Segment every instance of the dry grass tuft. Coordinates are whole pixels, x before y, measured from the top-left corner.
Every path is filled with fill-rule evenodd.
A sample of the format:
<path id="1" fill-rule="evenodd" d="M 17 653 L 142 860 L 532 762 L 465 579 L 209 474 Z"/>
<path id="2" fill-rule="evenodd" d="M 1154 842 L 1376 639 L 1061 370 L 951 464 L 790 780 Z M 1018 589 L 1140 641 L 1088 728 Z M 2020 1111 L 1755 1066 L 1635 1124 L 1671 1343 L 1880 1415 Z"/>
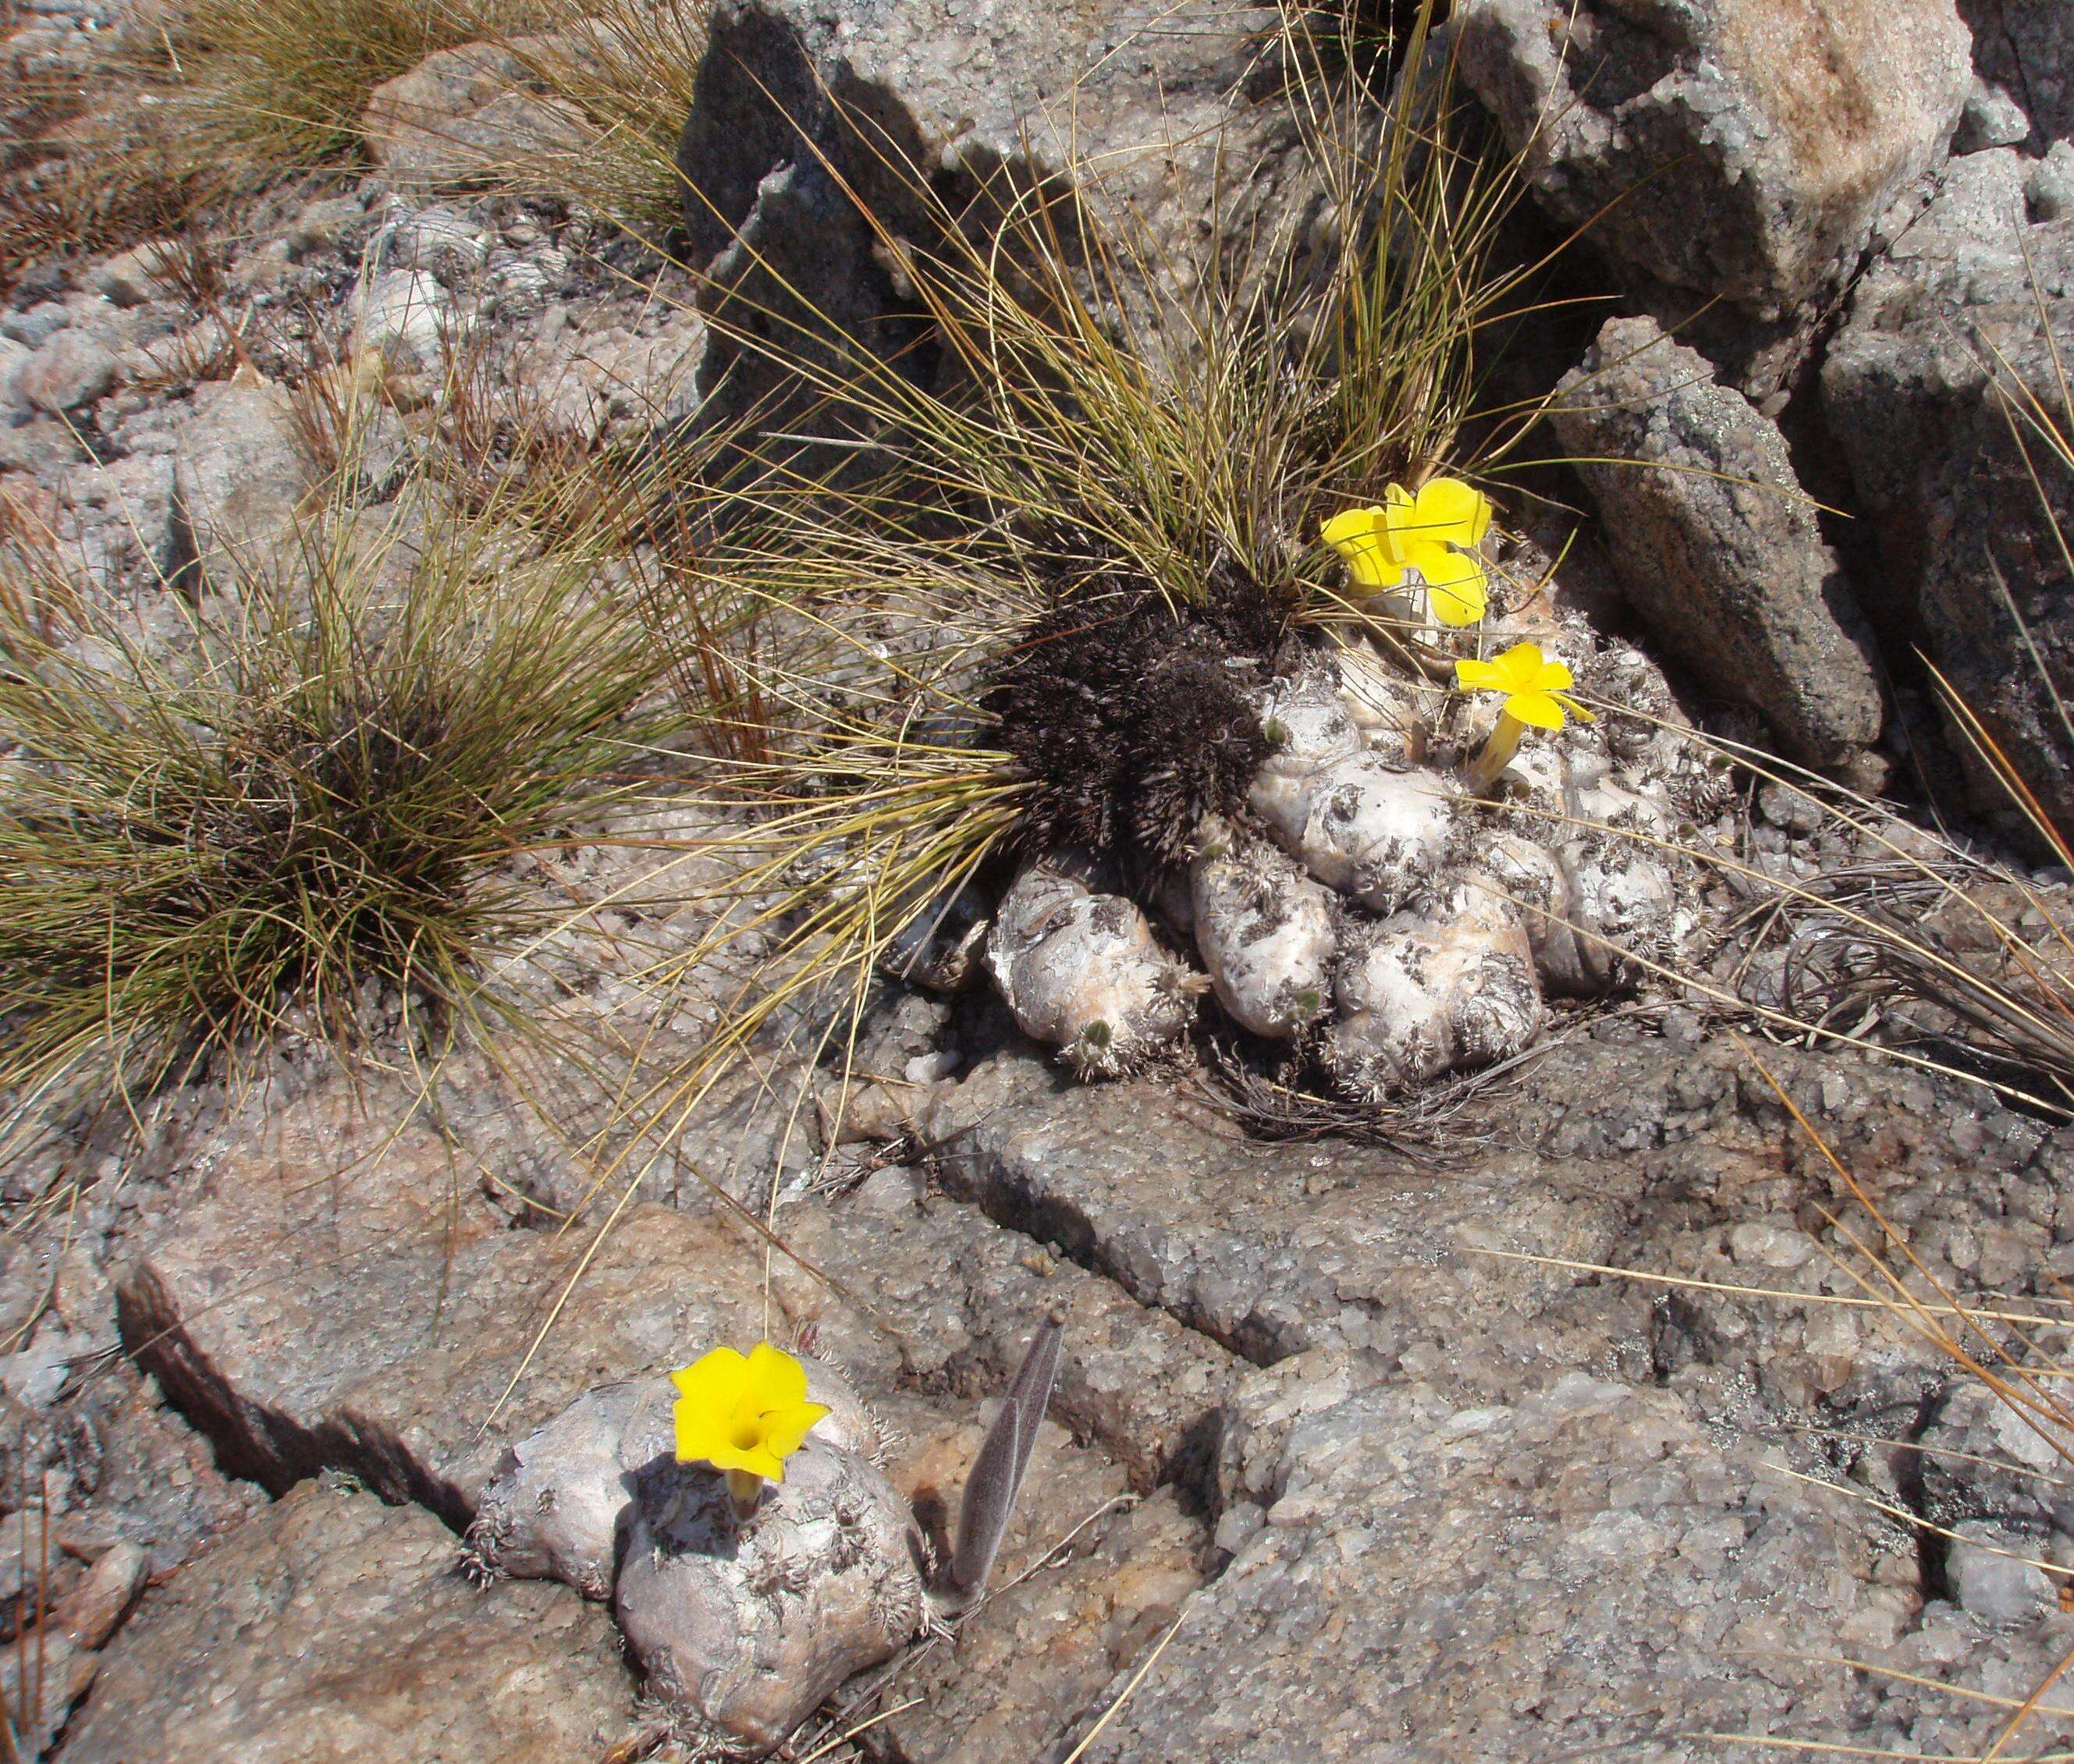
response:
<path id="1" fill-rule="evenodd" d="M 190 164 L 232 166 L 253 181 L 315 166 L 355 146 L 360 117 L 373 89 L 435 52 L 480 39 L 486 23 L 482 9 L 425 0 L 188 0 L 165 36 L 157 97 L 162 131 Z"/>
<path id="2" fill-rule="evenodd" d="M 517 868 L 523 853 L 583 837 L 653 775 L 653 746 L 680 721 L 665 687 L 668 660 L 634 606 L 597 589 L 597 557 L 531 547 L 507 528 L 432 506 L 420 537 L 368 532 L 342 508 L 308 527 L 295 556 L 250 571 L 237 607 L 208 601 L 172 654 L 140 634 L 123 609 L 76 599 L 61 607 L 35 582 L 14 589 L 0 649 L 0 1080 L 19 1114 L 83 1092 L 143 1093 L 291 1023 L 349 1045 L 384 1010 L 438 1038 L 468 1024 L 485 1009 L 476 978 L 482 954 L 537 928 L 545 908 Z"/>
<path id="3" fill-rule="evenodd" d="M 695 85 L 704 46 L 708 0 L 542 0 L 542 17 L 535 28 L 495 30 L 490 38 L 511 56 L 535 88 L 581 116 L 584 126 L 571 138 L 544 138 L 523 163 L 490 167 L 492 181 L 518 193 L 564 200 L 659 242 L 680 225 L 685 189 L 675 159 L 678 143 L 692 106 Z"/>

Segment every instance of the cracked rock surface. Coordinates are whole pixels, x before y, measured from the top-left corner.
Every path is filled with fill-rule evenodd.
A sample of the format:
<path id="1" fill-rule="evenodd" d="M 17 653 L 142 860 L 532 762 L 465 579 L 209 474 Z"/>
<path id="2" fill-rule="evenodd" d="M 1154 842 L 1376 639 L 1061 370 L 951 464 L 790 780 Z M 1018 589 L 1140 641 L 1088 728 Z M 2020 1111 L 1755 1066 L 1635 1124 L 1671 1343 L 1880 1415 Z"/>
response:
<path id="1" fill-rule="evenodd" d="M 505 1582 L 484 1593 L 455 1571 L 452 1535 L 426 1510 L 311 1482 L 295 1489 L 177 1580 L 151 1596 L 109 1655 L 93 1700 L 65 1747 L 64 1757 L 100 1764 L 200 1764 L 233 1758 L 254 1764 L 341 1764 L 376 1758 L 485 1764 L 522 1756 L 557 1760 L 599 1756 L 636 1733 L 633 1682 L 619 1659 L 609 1618 L 568 1588 L 543 1582 Z"/>
<path id="2" fill-rule="evenodd" d="M 1551 1040 L 1500 1082 L 1390 1144 L 1250 1138 L 1184 1073 L 1075 1085 L 985 1002 L 899 999 L 870 1030 L 851 1094 L 779 1035 L 682 1124 L 540 1335 L 622 1188 L 585 1156 L 597 1101 L 550 1056 L 457 1059 L 424 1101 L 403 1082 L 272 1049 L 241 1099 L 205 1082 L 145 1099 L 141 1136 L 86 1127 L 0 1171 L 10 1204 L 85 1173 L 66 1232 L 0 1249 L 0 1655 L 39 1610 L 47 1669 L 33 1722 L 64 1764 L 656 1758 L 684 1764 L 619 1647 L 604 1537 L 626 1516 L 609 1487 L 584 1518 L 580 1579 L 469 1580 L 465 1530 L 514 1446 L 591 1392 L 667 1404 L 667 1372 L 712 1345 L 771 1336 L 842 1369 L 883 1436 L 886 1485 L 941 1555 L 986 1423 L 1039 1318 L 1064 1317 L 1059 1380 L 986 1601 L 833 1691 L 850 1764 L 1058 1764 L 1142 1671 L 1089 1764 L 1717 1755 L 1700 1729 L 1924 1755 L 1977 1755 L 2074 1639 L 2039 1562 L 2074 1566 L 2059 1444 L 2010 1424 L 1930 1345 L 1858 1303 L 1847 1235 L 1866 1219 L 1733 1039 L 1661 1000 L 1588 1013 L 1551 988 Z M 1479 2 L 1463 7 L 1465 66 L 1505 128 L 1567 93 L 1535 189 L 1557 217 L 1598 210 L 1634 163 L 1662 167 L 1605 232 L 1647 332 L 1726 293 L 1700 357 L 1619 388 L 1659 426 L 1724 439 L 1685 462 L 1792 470 L 1833 437 L 1878 569 L 1844 564 L 1882 634 L 1922 632 L 2021 751 L 2046 757 L 2052 736 L 1980 593 L 1990 547 L 2058 667 L 2065 607 L 1973 345 L 1985 340 L 2035 390 L 2063 335 L 2073 181 L 2063 10 L 2046 0 Z M 25 276 L 0 310 L 0 493 L 60 541 L 65 580 L 163 644 L 306 525 L 317 474 L 289 419 L 295 389 L 356 333 L 386 355 L 377 446 L 345 512 L 357 532 L 423 530 L 396 485 L 439 438 L 428 403 L 445 337 L 483 347 L 482 371 L 580 452 L 638 443 L 742 366 L 709 341 L 686 273 L 553 206 L 467 193 L 485 160 L 564 119 L 506 98 L 477 51 L 413 69 L 376 97 L 374 165 L 260 196 L 221 246 L 225 314 L 196 310 L 145 245 Z M 710 298 L 757 295 L 756 251 L 892 353 L 917 336 L 894 267 L 844 208 L 818 155 L 878 194 L 868 150 L 819 104 L 824 80 L 969 199 L 993 171 L 1056 172 L 1069 126 L 1175 264 L 1202 229 L 1216 154 L 1248 170 L 1229 226 L 1299 225 L 1311 204 L 1251 6 L 725 0 L 682 159 L 718 205 L 693 230 Z M 1762 1055 L 1938 1283 L 2042 1310 L 2074 1275 L 2074 1134 L 1892 1064 L 1766 1044 Z M 1609 481 L 1605 521 L 1633 607 L 1708 621 L 1695 684 L 1767 706 L 1825 757 L 1864 746 L 1878 708 L 1841 647 L 1823 531 L 1688 484 L 1646 508 Z M 698 975 L 658 1014 L 637 977 L 696 938 L 716 878 L 686 868 L 649 889 L 602 845 L 539 854 L 545 884 L 601 909 L 605 932 L 536 952 L 572 1018 L 638 1034 L 659 1065 L 696 1047 L 741 973 Z M 108 0 L 37 0 L 6 45 L 6 65 L 76 75 Z M 1805 879 L 1841 852 L 1776 789 L 1748 828 L 1754 868 Z M 1753 638 L 1724 593 L 1754 578 L 1793 608 Z M 1773 428 L 1770 399 L 1817 337 L 1823 370 Z M 836 1283 L 772 1253 L 715 1186 Z M 1302 985 L 1254 1023 L 1276 1033 L 1310 1009 Z"/>
<path id="3" fill-rule="evenodd" d="M 1514 1403 L 1458 1408 L 1419 1383 L 1374 1390 L 1316 1412 L 1297 1411 L 1240 1447 L 1242 1486 L 1259 1489 L 1256 1506 L 1226 1514 L 1235 1556 L 1217 1582 L 1190 1605 L 1161 1671 L 1126 1704 L 1102 1756 L 1135 1764 L 1201 1754 L 1258 1764 L 1372 1758 L 1552 1758 L 1592 1746 L 1680 1761 L 1714 1756 L 1719 1743 L 1695 1732 L 1768 1732 L 1786 1720 L 1809 1739 L 1851 1732 L 1848 1690 L 1824 1667 L 1770 1657 L 1817 1633 L 1845 1650 L 1890 1643 L 1910 1614 L 1911 1595 L 1875 1582 L 1876 1551 L 1852 1515 L 1824 1493 L 1766 1476 L 1760 1451 L 1717 1446 L 1677 1398 L 1568 1374 Z"/>

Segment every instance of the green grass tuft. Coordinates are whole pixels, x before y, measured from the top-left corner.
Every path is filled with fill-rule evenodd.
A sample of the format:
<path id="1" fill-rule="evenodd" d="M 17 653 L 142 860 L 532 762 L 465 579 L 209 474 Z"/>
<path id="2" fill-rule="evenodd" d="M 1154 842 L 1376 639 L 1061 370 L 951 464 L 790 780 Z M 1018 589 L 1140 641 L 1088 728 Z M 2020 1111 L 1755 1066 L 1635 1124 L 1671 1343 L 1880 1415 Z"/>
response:
<path id="1" fill-rule="evenodd" d="M 343 1043 L 361 1037 L 370 1002 L 417 1014 L 442 1034 L 471 1018 L 483 953 L 552 918 L 547 896 L 524 875 L 523 854 L 593 832 L 634 791 L 652 789 L 651 746 L 676 727 L 665 652 L 624 599 L 595 592 L 595 560 L 574 551 L 534 552 L 501 528 L 434 511 L 419 545 L 398 536 L 351 543 L 349 523 L 312 524 L 297 555 L 251 573 L 240 612 L 195 620 L 192 642 L 168 655 L 89 600 L 57 613 L 33 585 L 0 599 L 39 614 L 6 622 L 0 688 L 0 1084 L 22 1101 L 80 1084 L 145 1090 L 217 1053 L 233 1055 L 291 1020 Z"/>

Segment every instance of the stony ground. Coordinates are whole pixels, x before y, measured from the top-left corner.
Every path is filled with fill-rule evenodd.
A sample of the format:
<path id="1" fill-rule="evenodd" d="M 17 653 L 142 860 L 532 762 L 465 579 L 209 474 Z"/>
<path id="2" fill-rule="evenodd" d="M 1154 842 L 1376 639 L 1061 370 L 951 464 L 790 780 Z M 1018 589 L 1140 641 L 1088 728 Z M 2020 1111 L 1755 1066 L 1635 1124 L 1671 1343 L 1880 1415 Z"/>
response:
<path id="1" fill-rule="evenodd" d="M 1863 1299 L 1875 1226 L 1729 1027 L 1686 1002 L 1646 1002 L 1571 1023 L 1520 1068 L 1403 1146 L 1250 1138 L 1197 1088 L 1162 1079 L 1076 1087 L 981 1004 L 889 994 L 859 1053 L 872 1084 L 839 1146 L 787 1114 L 789 1055 L 709 1099 L 590 1255 L 618 1186 L 585 1151 L 585 1085 L 547 1050 L 451 1064 L 431 1092 L 289 1045 L 242 1082 L 171 1090 L 140 1121 L 46 1145 L 3 1177 L 14 1208 L 76 1179 L 76 1199 L 7 1241 L 0 1269 L 1 1689 L 64 1763 L 668 1757 L 675 1743 L 620 1655 L 609 1614 L 554 1583 L 471 1580 L 460 1535 L 502 1449 L 581 1391 L 767 1332 L 837 1360 L 900 1436 L 893 1480 L 940 1531 L 998 1394 L 1039 1317 L 1064 1307 L 1065 1361 L 997 1592 L 958 1626 L 848 1688 L 824 1728 L 859 1757 L 911 1764 L 1059 1764 L 1129 1691 L 1085 1757 L 1108 1762 L 1715 1756 L 1733 1735 L 1922 1756 L 1977 1754 L 2074 1638 L 2045 1564 L 2074 1569 L 2060 1443 L 2016 1426 L 1933 1345 Z M 378 470 L 364 472 L 355 513 L 390 531 L 414 459 L 457 446 L 440 371 L 465 346 L 494 397 L 581 452 L 680 415 L 697 399 L 706 335 L 680 268 L 552 205 L 444 189 L 412 122 L 434 103 L 481 108 L 464 81 L 429 80 L 399 99 L 377 164 L 276 190 L 218 231 L 204 275 L 171 275 L 149 250 L 46 264 L 17 282 L 0 316 L 0 513 L 11 541 L 54 542 L 76 585 L 176 641 L 171 581 L 206 599 L 312 517 L 309 386 L 359 345 L 390 363 Z M 1758 244 L 1782 283 L 1737 283 L 1719 386 L 1672 411 L 1679 448 L 1719 434 L 1785 457 L 1766 378 L 1824 349 L 1818 394 L 1898 503 L 1945 444 L 1918 429 L 1922 384 L 1893 363 L 1965 299 L 2022 257 L 2062 247 L 2067 90 L 2039 70 L 2068 46 L 2043 25 L 1985 33 L 1981 75 L 1910 38 L 1923 104 L 1823 238 Z M 2055 1319 L 2074 1272 L 2074 1135 L 1960 1084 L 1861 1055 L 1763 1043 L 1760 1053 L 1932 1281 Z M 1649 530 L 1696 562 L 1679 593 L 1727 597 L 1685 635 L 1779 675 L 1803 742 L 1878 776 L 1869 685 L 1841 671 L 1836 556 L 1809 518 L 1767 532 L 1760 568 L 1787 585 L 1754 611 L 1711 574 L 1707 538 L 1750 512 L 1675 498 Z M 1776 315 L 1858 252 L 1903 189 L 1932 205 L 1832 345 Z M 612 930 L 552 952 L 576 1019 L 647 1023 L 655 1061 L 697 1036 L 697 1009 L 658 1016 L 614 976 Z M 823 197 L 716 127 L 700 151 L 742 159 L 746 226 L 775 239 Z M 59 66 L 117 15 L 94 0 L 38 0 L 0 54 Z M 1795 799 L 1771 793 L 1744 829 L 1758 864 L 1807 875 L 1837 856 Z M 881 57 L 925 118 L 960 68 L 921 21 Z M 700 919 L 682 876 L 615 927 L 649 956 L 684 945 Z M 1890 531 L 1932 632 L 1973 642 L 1922 548 Z M 757 1208 L 831 1287 L 766 1247 L 701 1178 Z M 560 881 L 607 891 L 618 856 L 576 852 Z M 1754 148 L 1754 186 L 1786 213 L 1792 178 Z M 1975 148 L 1944 168 L 1936 117 Z M 1113 103 L 1098 124 L 1123 136 L 1142 120 Z M 970 138 L 1012 126 L 1013 91 Z"/>

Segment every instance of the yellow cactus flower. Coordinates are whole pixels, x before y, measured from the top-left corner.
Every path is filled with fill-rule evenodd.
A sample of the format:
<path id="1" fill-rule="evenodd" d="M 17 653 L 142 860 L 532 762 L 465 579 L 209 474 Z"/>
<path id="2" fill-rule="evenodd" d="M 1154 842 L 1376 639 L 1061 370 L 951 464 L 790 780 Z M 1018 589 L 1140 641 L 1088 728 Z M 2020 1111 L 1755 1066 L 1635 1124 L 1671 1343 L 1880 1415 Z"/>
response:
<path id="1" fill-rule="evenodd" d="M 1567 710 L 1574 709 L 1589 721 L 1589 714 L 1564 696 L 1574 684 L 1572 671 L 1564 662 L 1546 659 L 1538 645 L 1529 642 L 1516 644 L 1490 660 L 1465 659 L 1455 663 L 1457 683 L 1463 690 L 1499 692 L 1505 694 L 1504 713 L 1524 725 L 1556 731 L 1564 726 Z"/>
<path id="2" fill-rule="evenodd" d="M 1426 588 L 1433 616 L 1442 623 L 1459 628 L 1474 625 L 1485 616 L 1488 605 L 1487 574 L 1474 552 L 1489 526 L 1493 511 L 1489 499 L 1468 483 L 1445 477 L 1431 480 L 1415 494 L 1397 485 L 1388 485 L 1383 506 L 1345 510 L 1324 523 L 1321 536 L 1343 558 L 1357 585 L 1377 593 L 1399 589 L 1415 571 Z"/>
<path id="3" fill-rule="evenodd" d="M 1471 779 L 1479 790 L 1487 787 L 1509 765 L 1526 726 L 1560 731 L 1571 713 L 1589 721 L 1592 715 L 1566 695 L 1575 682 L 1572 670 L 1563 662 L 1547 659 L 1537 644 L 1528 642 L 1515 644 L 1492 659 L 1464 659 L 1455 663 L 1457 684 L 1464 691 L 1500 692 L 1505 695 L 1498 725 L 1471 768 Z"/>
<path id="4" fill-rule="evenodd" d="M 800 1448 L 811 1429 L 830 1411 L 826 1406 L 806 1400 L 807 1374 L 800 1361 L 763 1341 L 746 1356 L 729 1347 L 715 1349 L 690 1365 L 670 1374 L 680 1396 L 673 1408 L 676 1459 L 681 1463 L 704 1462 L 725 1472 L 737 1506 L 752 1510 L 763 1481 L 783 1482 L 785 1459 Z"/>

